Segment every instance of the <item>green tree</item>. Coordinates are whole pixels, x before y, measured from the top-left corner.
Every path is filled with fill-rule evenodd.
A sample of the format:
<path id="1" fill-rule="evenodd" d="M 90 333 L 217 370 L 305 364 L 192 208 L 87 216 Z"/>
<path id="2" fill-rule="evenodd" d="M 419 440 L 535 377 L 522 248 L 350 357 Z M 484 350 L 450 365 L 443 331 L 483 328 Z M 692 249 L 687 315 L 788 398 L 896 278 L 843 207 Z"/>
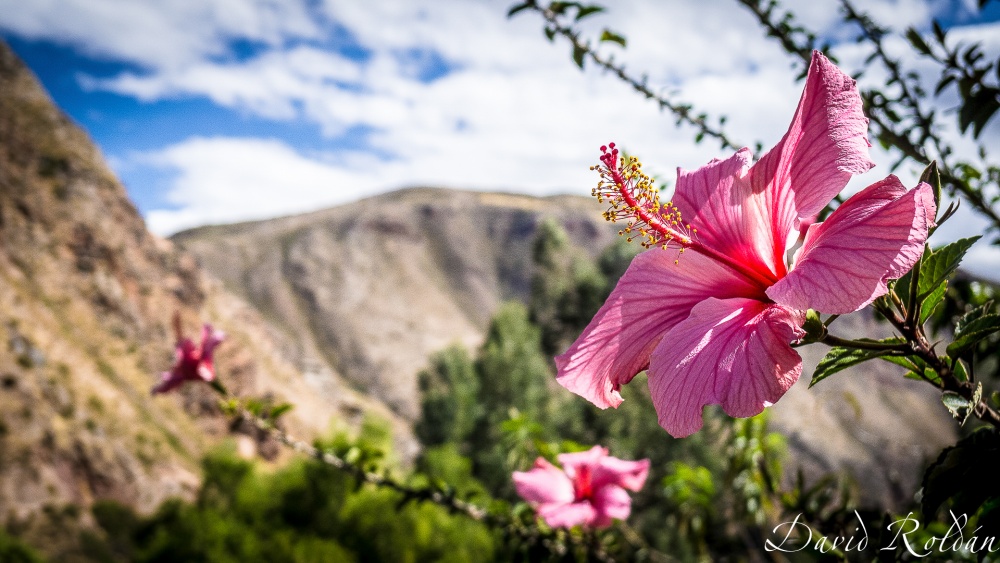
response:
<path id="1" fill-rule="evenodd" d="M 479 381 L 473 360 L 464 347 L 456 344 L 436 354 L 431 358 L 430 366 L 419 374 L 419 386 L 422 394 L 421 409 L 421 418 L 415 426 L 415 432 L 419 440 L 426 446 L 434 446 L 449 443 L 462 443 L 470 436 L 482 411 L 479 402 Z"/>
<path id="2" fill-rule="evenodd" d="M 476 365 L 479 378 L 479 397 L 487 418 L 491 422 L 506 420 L 508 411 L 513 407 L 536 419 L 543 413 L 548 396 L 547 387 L 551 374 L 545 357 L 540 350 L 541 331 L 530 321 L 527 308 L 519 302 L 509 302 L 502 305 L 493 319 Z"/>
<path id="3" fill-rule="evenodd" d="M 96 504 L 93 513 L 102 533 L 89 535 L 89 560 L 155 562 L 177 561 L 204 562 L 280 561 L 298 563 L 336 561 L 453 561 L 492 560 L 495 542 L 488 528 L 478 522 L 428 503 L 406 503 L 398 491 L 358 485 L 352 475 L 310 459 L 297 458 L 278 470 L 264 470 L 255 463 L 238 458 L 231 447 L 210 454 L 203 462 L 205 479 L 194 503 L 169 499 L 150 517 L 137 516 L 130 508 L 107 501 Z M 423 465 L 436 476 L 413 474 L 404 479 L 417 484 L 445 478 L 464 484 L 463 491 L 483 491 L 471 476 L 469 462 L 448 448 L 441 448 Z M 380 424 L 370 423 L 355 440 L 339 435 L 322 446 L 365 461 L 387 457 L 365 450 L 386 445 Z M 4 560 L 4 536 L 0 536 L 0 560 Z"/>
<path id="4" fill-rule="evenodd" d="M 572 281 L 569 273 L 572 261 L 568 235 L 559 223 L 553 218 L 547 218 L 539 225 L 532 249 L 533 272 L 529 308 L 531 321 L 541 329 L 541 340 L 544 351 L 550 355 L 556 353 L 562 345 L 567 330 L 563 325 L 561 308 L 566 296 L 570 291 Z"/>
<path id="5" fill-rule="evenodd" d="M 44 560 L 31 549 L 20 541 L 8 535 L 0 528 L 0 561 L 15 563 L 42 563 Z"/>

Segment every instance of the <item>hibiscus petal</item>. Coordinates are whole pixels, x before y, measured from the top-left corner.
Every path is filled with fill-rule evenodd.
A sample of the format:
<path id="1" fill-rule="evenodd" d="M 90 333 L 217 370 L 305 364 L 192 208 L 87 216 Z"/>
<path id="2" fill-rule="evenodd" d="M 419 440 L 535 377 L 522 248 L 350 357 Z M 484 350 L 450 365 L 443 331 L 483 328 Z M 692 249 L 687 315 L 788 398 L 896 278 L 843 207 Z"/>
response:
<path id="1" fill-rule="evenodd" d="M 591 523 L 594 527 L 601 528 L 610 526 L 613 519 L 625 520 L 631 513 L 631 499 L 625 489 L 615 485 L 607 485 L 595 491 L 592 501 L 596 514 Z"/>
<path id="2" fill-rule="evenodd" d="M 175 363 L 178 363 L 188 361 L 193 361 L 197 359 L 195 353 L 195 346 L 191 339 L 187 338 L 184 338 L 177 343 L 175 350 Z"/>
<path id="3" fill-rule="evenodd" d="M 209 382 L 213 381 L 215 377 L 213 362 L 209 359 L 201 362 L 199 362 L 197 369 L 197 376 L 202 380 Z"/>
<path id="4" fill-rule="evenodd" d="M 799 227 L 799 223 L 822 210 L 833 197 L 843 189 L 852 175 L 868 171 L 874 164 L 869 157 L 867 134 L 868 119 L 863 115 L 861 99 L 853 79 L 844 73 L 817 51 L 813 55 L 804 91 L 788 131 L 779 143 L 752 167 L 748 175 L 753 193 L 764 199 L 756 206 L 767 211 L 766 222 L 773 228 L 774 259 L 781 263 L 789 233 Z"/>
<path id="5" fill-rule="evenodd" d="M 173 372 L 162 372 L 161 374 L 160 381 L 152 387 L 151 394 L 154 395 L 168 392 L 182 385 L 184 381 L 183 377 Z"/>
<path id="6" fill-rule="evenodd" d="M 803 334 L 804 313 L 780 306 L 743 298 L 721 299 L 710 298 L 695 306 L 690 316 L 667 333 L 652 355 L 649 373 L 649 386 L 660 425 L 676 438 L 690 435 L 702 427 L 702 408 L 709 404 L 720 404 L 729 415 L 739 417 L 754 416 L 779 399 L 797 380 L 801 372 L 801 357 L 788 345 Z"/>
<path id="7" fill-rule="evenodd" d="M 825 222 L 810 226 L 796 265 L 786 277 L 767 290 L 767 295 L 779 304 L 798 309 L 812 308 L 827 314 L 843 314 L 858 310 L 887 292 L 886 280 L 900 277 L 908 271 L 920 256 L 936 212 L 931 187 L 924 183 L 909 192 L 895 176 L 891 176 L 866 188 L 846 201 Z"/>
<path id="8" fill-rule="evenodd" d="M 563 453 L 558 455 L 557 458 L 567 476 L 571 480 L 575 479 L 581 466 L 588 468 L 588 472 L 596 468 L 600 461 L 608 456 L 608 450 L 600 446 L 593 446 L 590 450 L 579 452 Z"/>
<path id="9" fill-rule="evenodd" d="M 712 295 L 723 297 L 749 296 L 761 293 L 751 283 L 731 270 L 699 254 L 687 253 L 679 258 L 676 251 L 655 249 L 644 252 L 636 257 L 607 300 L 581 335 L 567 351 L 555 359 L 558 371 L 557 380 L 564 387 L 590 401 L 600 408 L 617 407 L 622 401 L 619 389 L 647 366 L 650 354 L 666 331 L 685 318 L 695 304 Z"/>
<path id="10" fill-rule="evenodd" d="M 641 489 L 648 475 L 650 461 L 646 459 L 637 461 L 628 461 L 609 456 L 600 460 L 594 472 L 593 479 L 593 488 L 600 488 L 610 483 L 636 492 Z"/>
<path id="11" fill-rule="evenodd" d="M 749 149 L 742 149 L 727 160 L 714 160 L 696 171 L 678 170 L 678 178 L 672 202 L 680 212 L 684 223 L 689 224 L 697 230 L 693 237 L 700 243 L 730 257 L 750 269 L 764 273 L 776 274 L 780 268 L 774 261 L 769 216 L 766 210 L 761 208 L 763 200 L 753 194 L 749 184 L 744 178 L 749 169 L 752 156 Z"/>
<path id="12" fill-rule="evenodd" d="M 573 502 L 575 497 L 572 483 L 564 472 L 540 457 L 532 470 L 525 472 L 514 472 L 512 476 L 516 490 L 519 496 L 529 502 L 545 504 L 557 503 L 564 504 Z"/>
<path id="13" fill-rule="evenodd" d="M 201 358 L 211 360 L 214 349 L 224 340 L 225 335 L 222 331 L 214 330 L 211 324 L 205 323 L 202 328 L 201 341 Z"/>
<path id="14" fill-rule="evenodd" d="M 548 525 L 553 528 L 570 528 L 576 525 L 583 524 L 590 524 L 597 518 L 597 512 L 590 502 L 584 501 L 574 503 L 558 505 L 544 505 L 538 508 L 538 515 L 543 518 Z"/>

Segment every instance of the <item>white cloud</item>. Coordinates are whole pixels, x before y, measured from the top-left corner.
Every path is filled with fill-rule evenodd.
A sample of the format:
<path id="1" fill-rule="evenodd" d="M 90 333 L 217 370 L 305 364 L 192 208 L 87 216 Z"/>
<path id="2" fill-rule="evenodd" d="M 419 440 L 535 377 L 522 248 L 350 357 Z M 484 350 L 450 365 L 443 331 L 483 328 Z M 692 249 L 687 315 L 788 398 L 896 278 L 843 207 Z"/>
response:
<path id="1" fill-rule="evenodd" d="M 353 126 L 366 126 L 371 147 L 357 147 L 346 153 L 309 154 L 278 140 L 215 137 L 212 132 L 142 155 L 113 155 L 127 166 L 153 165 L 177 172 L 165 198 L 177 209 L 149 212 L 149 225 L 161 234 L 202 223 L 259 218 L 317 208 L 408 185 L 433 185 L 478 189 L 503 189 L 538 194 L 561 192 L 588 193 L 594 179 L 587 168 L 595 160 L 596 147 L 612 139 L 643 158 L 647 168 L 670 178 L 676 165 L 691 169 L 722 153 L 712 140 L 694 146 L 690 129 L 675 130 L 671 119 L 617 81 L 590 68 L 583 73 L 571 65 L 566 41 L 545 42 L 537 15 L 522 15 L 508 21 L 503 15 L 514 0 L 367 1 L 189 0 L 152 1 L 96 0 L 0 0 L 0 27 L 23 36 L 71 43 L 94 55 L 137 64 L 144 70 L 105 78 L 83 78 L 86 87 L 113 91 L 150 102 L 173 97 L 204 97 L 221 106 L 271 119 L 315 124 L 331 139 Z M 792 62 L 771 39 L 764 37 L 750 14 L 729 0 L 646 1 L 624 0 L 610 4 L 608 13 L 583 22 L 590 37 L 606 25 L 628 37 L 630 48 L 601 47 L 636 72 L 649 71 L 649 84 L 714 115 L 728 115 L 727 131 L 736 141 L 774 143 L 785 130 L 799 94 Z M 864 3 L 866 11 L 899 29 L 912 25 L 925 29 L 941 1 L 885 0 Z M 838 1 L 823 0 L 795 5 L 798 18 L 827 37 L 846 38 L 853 32 L 838 26 Z M 421 59 L 405 53 L 441 56 L 453 72 L 428 84 L 417 79 Z M 335 52 L 329 45 L 347 41 L 344 28 L 369 54 L 355 59 Z M 851 184 L 854 191 L 887 173 L 891 158 L 876 151 L 877 170 Z M 864 54 L 847 42 L 836 51 L 848 69 L 860 69 Z M 235 57 L 230 44 L 234 39 L 270 46 L 249 57 Z M 982 226 L 966 216 L 941 233 L 959 236 Z M 1000 35 L 984 27 L 952 32 L 989 40 Z M 995 251 L 982 251 L 976 259 L 997 264 Z M 918 172 L 909 167 L 899 172 L 910 185 Z M 383 163 L 365 148 L 394 156 Z M 994 126 L 986 137 L 994 147 L 999 136 Z M 905 52 L 898 40 L 888 45 L 895 52 Z M 864 79 L 881 80 L 875 67 Z"/>
<path id="2" fill-rule="evenodd" d="M 112 78 L 98 79 L 87 76 L 81 76 L 82 85 L 89 90 L 107 90 L 134 97 L 147 102 L 178 96 L 204 96 L 220 106 L 247 110 L 266 118 L 287 120 L 299 117 L 298 103 L 312 104 L 317 100 L 337 98 L 344 91 L 337 85 L 352 85 L 360 87 L 361 72 L 354 62 L 338 54 L 311 47 L 300 46 L 282 50 L 274 50 L 247 61 L 238 63 L 221 63 L 206 60 L 165 72 L 152 73 L 144 75 L 126 72 Z M 327 126 L 332 130 L 344 120 L 327 120 L 324 115 L 308 111 L 306 116 Z"/>
<path id="3" fill-rule="evenodd" d="M 0 29 L 31 39 L 43 39 L 76 46 L 83 52 L 97 57 L 136 64 L 151 69 L 176 69 L 202 60 L 208 56 L 229 56 L 229 42 L 236 39 L 278 46 L 292 38 L 320 38 L 320 28 L 304 2 L 277 0 L 98 0 L 0 0 Z"/>
<path id="4" fill-rule="evenodd" d="M 365 195 L 364 184 L 357 184 L 358 175 L 354 171 L 303 156 L 287 145 L 276 140 L 216 138 L 193 138 L 162 150 L 140 155 L 139 160 L 149 165 L 174 171 L 178 174 L 165 199 L 179 208 L 175 210 L 154 210 L 147 214 L 147 223 L 154 232 L 167 233 L 207 223 L 228 222 L 297 213 L 356 199 Z"/>

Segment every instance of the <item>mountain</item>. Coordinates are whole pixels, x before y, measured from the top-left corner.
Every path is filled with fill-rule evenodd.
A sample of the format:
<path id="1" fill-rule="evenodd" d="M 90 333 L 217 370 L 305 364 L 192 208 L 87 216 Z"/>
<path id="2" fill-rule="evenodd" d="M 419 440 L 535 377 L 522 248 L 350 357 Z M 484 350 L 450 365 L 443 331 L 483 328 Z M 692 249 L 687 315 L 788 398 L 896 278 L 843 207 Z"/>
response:
<path id="1" fill-rule="evenodd" d="M 311 214 L 234 225 L 207 227 L 179 233 L 171 239 L 193 255 L 229 289 L 259 308 L 291 361 L 318 379 L 337 374 L 411 422 L 420 412 L 416 373 L 426 365 L 428 355 L 456 341 L 472 348 L 481 342 L 490 317 L 504 299 L 528 299 L 532 274 L 531 247 L 538 226 L 547 216 L 559 221 L 575 245 L 594 256 L 615 238 L 615 227 L 602 221 L 600 204 L 589 198 L 565 196 L 547 198 L 423 188 L 395 192 Z M 919 486 L 918 476 L 925 461 L 955 440 L 954 426 L 934 389 L 903 378 L 898 367 L 874 361 L 807 389 L 809 376 L 827 350 L 822 344 L 798 348 L 805 361 L 804 379 L 772 409 L 772 427 L 789 437 L 791 469 L 802 467 L 810 477 L 841 469 L 852 475 L 865 498 L 892 506 L 906 500 Z M 863 313 L 838 319 L 833 331 L 844 337 L 874 336 L 888 331 Z"/>
<path id="2" fill-rule="evenodd" d="M 380 404 L 340 387 L 335 399 L 318 392 L 282 355 L 268 335 L 267 324 L 253 308 L 229 293 L 201 269 L 192 255 L 177 250 L 173 243 L 149 234 L 141 217 L 87 135 L 57 109 L 37 81 L 6 45 L 0 45 L 0 376 L 0 522 L 48 535 L 53 542 L 61 541 L 57 517 L 64 508 L 86 521 L 88 507 L 95 499 L 112 498 L 148 512 L 169 496 L 190 494 L 199 484 L 199 460 L 206 449 L 231 432 L 207 386 L 191 386 L 174 395 L 151 398 L 150 387 L 173 360 L 172 315 L 178 311 L 189 334 L 196 335 L 201 322 L 212 321 L 229 335 L 217 354 L 218 374 L 239 394 L 292 402 L 296 407 L 286 423 L 306 436 L 328 431 L 333 420 L 350 420 L 370 410 L 392 418 Z M 273 456 L 279 451 L 276 444 L 259 442 L 251 431 L 239 435 L 243 450 Z M 337 387 L 332 378 L 323 385 Z"/>
<path id="3" fill-rule="evenodd" d="M 471 347 L 478 344 L 494 311 L 504 299 L 528 299 L 531 282 L 531 248 L 539 222 L 548 215 L 559 220 L 576 244 L 597 252 L 611 241 L 615 234 L 602 223 L 596 202 L 574 197 L 533 198 L 522 196 L 437 189 L 410 189 L 306 215 L 228 226 L 202 228 L 174 235 L 173 240 L 194 255 L 231 290 L 255 304 L 276 329 L 276 333 L 301 368 L 318 379 L 339 373 L 362 391 L 386 403 L 394 411 L 411 422 L 420 413 L 415 376 L 431 354 L 456 341 Z"/>

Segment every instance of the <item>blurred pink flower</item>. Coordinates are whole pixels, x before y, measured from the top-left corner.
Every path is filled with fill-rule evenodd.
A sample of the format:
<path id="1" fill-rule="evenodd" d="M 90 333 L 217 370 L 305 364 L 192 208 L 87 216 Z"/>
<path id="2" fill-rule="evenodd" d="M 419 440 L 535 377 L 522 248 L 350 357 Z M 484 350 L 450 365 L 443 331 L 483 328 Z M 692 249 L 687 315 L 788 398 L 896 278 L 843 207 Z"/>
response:
<path id="1" fill-rule="evenodd" d="M 626 490 L 637 491 L 642 487 L 648 474 L 649 460 L 627 461 L 608 456 L 607 449 L 597 446 L 585 452 L 562 454 L 557 456 L 564 469 L 560 469 L 541 457 L 536 460 L 534 468 L 526 472 L 513 472 L 513 478 L 518 494 L 524 499 L 536 506 L 538 515 L 542 517 L 549 526 L 569 528 L 579 524 L 595 528 L 608 527 L 614 519 L 625 519 L 630 515 L 631 500 Z"/>
<path id="2" fill-rule="evenodd" d="M 213 329 L 212 324 L 203 324 L 200 347 L 196 348 L 191 339 L 182 337 L 179 315 L 174 317 L 174 326 L 177 339 L 175 358 L 175 363 L 171 371 L 163 372 L 159 383 L 152 388 L 151 394 L 165 393 L 179 387 L 187 381 L 200 381 L 211 382 L 216 378 L 213 363 L 213 351 L 225 338 L 224 333 Z"/>
<path id="3" fill-rule="evenodd" d="M 620 158 L 613 144 L 602 148 L 601 182 L 594 194 L 611 205 L 605 217 L 630 221 L 622 233 L 652 249 L 637 256 L 601 309 L 570 349 L 556 359 L 559 383 L 602 408 L 621 404 L 619 388 L 648 367 L 648 382 L 660 425 L 675 437 L 687 436 L 701 428 L 703 406 L 719 403 L 730 416 L 754 416 L 778 400 L 801 375 L 801 358 L 789 344 L 802 337 L 806 309 L 837 315 L 858 310 L 887 292 L 886 281 L 904 275 L 920 256 L 936 212 L 931 188 L 926 183 L 908 191 L 894 175 L 867 187 L 843 203 L 823 222 L 815 222 L 816 216 L 853 176 L 873 167 L 868 155 L 867 123 L 855 82 L 818 52 L 813 55 L 804 91 L 787 134 L 759 161 L 751 166 L 751 152 L 744 148 L 727 160 L 714 160 L 695 172 L 679 171 L 673 201 L 661 205 L 657 189 L 635 159 Z M 806 231 L 792 265 L 786 264 L 788 251 L 799 237 L 801 228 Z"/>

